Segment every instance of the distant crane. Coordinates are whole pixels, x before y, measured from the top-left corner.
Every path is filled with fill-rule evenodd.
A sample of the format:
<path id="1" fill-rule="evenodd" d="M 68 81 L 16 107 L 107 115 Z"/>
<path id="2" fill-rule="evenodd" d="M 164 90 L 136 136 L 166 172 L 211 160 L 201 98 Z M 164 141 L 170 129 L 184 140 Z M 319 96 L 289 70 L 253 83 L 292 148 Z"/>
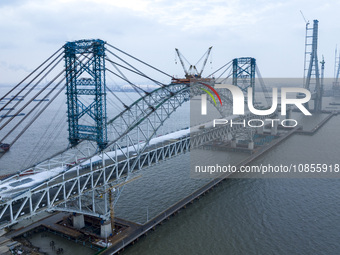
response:
<path id="1" fill-rule="evenodd" d="M 335 57 L 334 74 L 334 79 L 332 88 L 333 90 L 333 96 L 337 96 L 336 97 L 340 96 L 340 87 L 339 82 L 340 66 L 340 53 L 338 56 L 337 52 L 337 48 L 336 46 L 335 53 Z"/>
<path id="2" fill-rule="evenodd" d="M 190 64 L 190 63 L 180 52 L 177 48 L 175 50 L 178 57 L 185 73 L 185 77 L 186 79 L 195 78 L 201 78 L 203 72 L 210 54 L 212 47 L 212 46 L 208 48 L 208 49 L 203 55 L 197 62 L 195 65 Z M 202 67 L 200 71 L 198 71 L 196 66 L 199 64 L 202 59 L 204 59 Z M 183 60 L 185 60 L 189 66 L 187 69 Z"/>
<path id="3" fill-rule="evenodd" d="M 312 91 L 312 100 L 314 100 L 314 111 L 319 113 L 322 109 L 322 95 L 323 93 L 320 81 L 319 64 L 317 52 L 318 38 L 318 26 L 319 20 L 313 20 L 313 27 L 309 29 L 309 21 L 306 20 L 301 10 L 300 12 L 303 18 L 306 23 L 305 44 L 304 66 L 303 87 L 308 90 Z M 307 102 L 305 105 L 308 110 L 309 106 Z"/>
<path id="4" fill-rule="evenodd" d="M 309 23 L 309 21 L 307 21 L 302 11 L 300 9 L 300 12 L 307 26 Z"/>
<path id="5" fill-rule="evenodd" d="M 324 57 L 322 54 L 322 61 L 320 61 L 321 67 L 321 82 L 320 80 L 321 86 L 321 94 L 323 94 L 324 90 L 324 72 L 325 64 Z"/>

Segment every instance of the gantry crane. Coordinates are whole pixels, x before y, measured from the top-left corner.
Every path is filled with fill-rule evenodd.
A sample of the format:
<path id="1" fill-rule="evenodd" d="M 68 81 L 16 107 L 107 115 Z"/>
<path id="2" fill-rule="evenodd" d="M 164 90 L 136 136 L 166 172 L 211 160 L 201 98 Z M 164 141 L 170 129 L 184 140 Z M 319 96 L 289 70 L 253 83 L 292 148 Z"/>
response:
<path id="1" fill-rule="evenodd" d="M 175 50 L 178 57 L 185 73 L 185 77 L 186 79 L 195 78 L 201 78 L 203 72 L 205 67 L 212 48 L 212 45 L 203 55 L 197 62 L 195 65 L 190 64 L 190 62 L 183 56 L 177 48 Z M 200 71 L 198 71 L 196 67 L 200 62 L 203 58 L 204 59 L 202 67 Z M 186 67 L 183 60 L 184 60 L 188 63 L 189 67 L 188 70 Z"/>

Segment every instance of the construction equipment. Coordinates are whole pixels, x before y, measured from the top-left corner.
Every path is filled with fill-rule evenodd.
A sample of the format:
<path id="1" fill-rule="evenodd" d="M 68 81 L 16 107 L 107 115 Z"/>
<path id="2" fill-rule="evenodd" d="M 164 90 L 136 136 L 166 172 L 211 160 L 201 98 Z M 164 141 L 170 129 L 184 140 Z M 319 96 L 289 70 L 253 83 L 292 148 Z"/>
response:
<path id="1" fill-rule="evenodd" d="M 103 195 L 106 193 L 110 194 L 109 195 L 110 213 L 110 220 L 111 224 L 112 232 L 113 233 L 115 229 L 114 216 L 114 206 L 113 191 L 114 193 L 116 189 L 122 187 L 127 184 L 140 178 L 142 176 L 140 175 L 121 183 L 115 185 L 110 187 L 105 190 L 104 191 L 104 192 L 100 194 L 100 198 L 103 198 Z"/>
<path id="2" fill-rule="evenodd" d="M 312 100 L 314 100 L 314 112 L 320 112 L 322 108 L 322 91 L 320 83 L 319 63 L 318 58 L 317 52 L 318 38 L 318 20 L 313 20 L 313 27 L 309 29 L 309 23 L 306 23 L 305 49 L 304 70 L 304 74 L 303 85 L 305 89 L 309 90 L 312 94 Z M 310 108 L 307 102 L 305 105 L 308 110 Z"/>
<path id="3" fill-rule="evenodd" d="M 335 53 L 335 57 L 334 74 L 334 79 L 332 88 L 333 92 L 333 96 L 337 96 L 336 97 L 340 96 L 340 86 L 339 82 L 340 66 L 340 53 L 338 56 L 337 52 L 337 48 L 336 46 Z"/>
<path id="4" fill-rule="evenodd" d="M 320 61 L 321 67 L 321 77 L 320 81 L 321 85 L 321 93 L 323 96 L 324 90 L 324 72 L 325 64 L 324 57 L 322 54 L 322 61 Z"/>
<path id="5" fill-rule="evenodd" d="M 190 63 L 180 52 L 177 48 L 175 50 L 182 66 L 185 73 L 185 77 L 186 79 L 195 78 L 201 78 L 203 72 L 205 67 L 212 48 L 212 46 L 208 48 L 208 49 L 203 55 L 197 62 L 195 65 L 190 64 Z M 204 59 L 202 67 L 200 71 L 199 72 L 196 66 L 200 63 L 202 59 Z M 183 60 L 185 60 L 189 66 L 187 69 Z"/>

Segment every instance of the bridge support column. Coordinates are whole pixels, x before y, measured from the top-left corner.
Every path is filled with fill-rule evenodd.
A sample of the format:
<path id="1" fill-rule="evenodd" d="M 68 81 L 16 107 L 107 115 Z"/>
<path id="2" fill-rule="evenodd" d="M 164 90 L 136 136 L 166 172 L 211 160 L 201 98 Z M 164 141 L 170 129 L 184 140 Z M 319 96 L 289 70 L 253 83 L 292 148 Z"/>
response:
<path id="1" fill-rule="evenodd" d="M 287 113 L 287 119 L 291 119 L 292 115 L 292 109 L 293 108 L 289 107 Z M 292 124 L 290 120 L 289 122 L 288 120 L 287 125 L 291 125 Z"/>
<path id="2" fill-rule="evenodd" d="M 257 129 L 257 133 L 259 134 L 263 134 L 264 132 L 264 126 L 259 127 Z"/>
<path id="3" fill-rule="evenodd" d="M 78 228 L 76 229 L 80 229 L 84 227 L 85 227 L 84 215 L 82 214 L 77 214 L 79 215 L 74 215 L 73 218 L 73 227 Z"/>
<path id="4" fill-rule="evenodd" d="M 278 129 L 278 122 L 274 121 L 272 126 L 271 129 L 271 135 L 277 135 Z"/>
<path id="5" fill-rule="evenodd" d="M 101 236 L 102 238 L 106 238 L 110 236 L 112 234 L 112 230 L 111 223 L 110 221 L 108 221 L 104 222 L 101 226 Z"/>
<path id="6" fill-rule="evenodd" d="M 248 145 L 248 149 L 253 150 L 254 148 L 254 142 L 252 141 L 250 141 Z"/>
<path id="7" fill-rule="evenodd" d="M 231 148 L 236 148 L 237 145 L 236 140 L 234 137 L 231 141 Z"/>

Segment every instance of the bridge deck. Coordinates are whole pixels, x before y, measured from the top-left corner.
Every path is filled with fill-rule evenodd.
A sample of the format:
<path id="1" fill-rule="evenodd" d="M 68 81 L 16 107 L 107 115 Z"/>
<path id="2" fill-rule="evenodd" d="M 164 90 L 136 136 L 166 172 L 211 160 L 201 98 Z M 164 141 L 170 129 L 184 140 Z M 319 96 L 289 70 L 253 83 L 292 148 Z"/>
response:
<path id="1" fill-rule="evenodd" d="M 203 195 L 211 189 L 222 181 L 229 177 L 232 173 L 225 173 L 219 177 L 209 182 L 205 185 L 192 193 L 164 211 L 149 221 L 144 225 L 135 230 L 130 232 L 130 235 L 114 243 L 110 248 L 100 254 L 107 255 L 116 254 L 127 246 L 135 241 L 140 237 L 145 234 L 156 226 L 160 224 L 174 214 L 191 203 L 196 199 Z M 253 154 L 248 157 L 237 165 L 237 169 L 244 165 L 250 164 L 253 161 L 275 146 L 289 137 L 297 131 L 299 127 L 295 127 L 277 139 L 273 141 L 269 144 L 258 150 Z"/>

